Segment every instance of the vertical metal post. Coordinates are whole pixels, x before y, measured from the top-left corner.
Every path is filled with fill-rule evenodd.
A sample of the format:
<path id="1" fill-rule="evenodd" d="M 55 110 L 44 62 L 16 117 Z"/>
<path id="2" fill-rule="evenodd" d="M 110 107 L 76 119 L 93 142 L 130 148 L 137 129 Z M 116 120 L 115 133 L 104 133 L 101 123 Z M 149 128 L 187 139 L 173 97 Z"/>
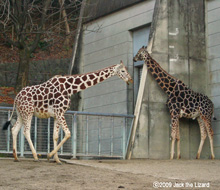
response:
<path id="1" fill-rule="evenodd" d="M 8 127 L 7 134 L 7 151 L 9 154 L 10 148 L 10 127 Z M 8 121 L 10 117 L 10 109 L 8 112 Z"/>
<path id="2" fill-rule="evenodd" d="M 113 148 L 113 144 L 114 134 L 114 117 L 112 117 L 111 120 L 112 120 L 111 133 L 110 141 L 111 143 L 111 148 L 110 155 L 113 156 L 113 150 L 114 152 Z"/>
<path id="3" fill-rule="evenodd" d="M 88 151 L 89 147 L 89 137 L 87 136 L 89 136 L 88 132 L 89 134 L 88 123 L 88 115 L 86 115 L 86 131 L 87 131 L 86 135 L 87 133 L 86 138 L 86 155 L 88 155 L 89 149 Z"/>
<path id="4" fill-rule="evenodd" d="M 48 118 L 48 125 L 47 129 L 48 133 L 47 144 L 48 144 L 47 148 L 47 152 L 50 153 L 50 118 Z"/>
<path id="5" fill-rule="evenodd" d="M 77 142 L 77 134 L 76 136 L 77 130 L 77 114 L 73 114 L 75 115 L 72 117 L 72 134 L 71 139 L 72 137 L 71 141 L 72 139 L 72 155 L 73 155 L 72 159 L 75 159 L 76 157 Z"/>
<path id="6" fill-rule="evenodd" d="M 60 131 L 61 135 L 60 136 L 61 142 L 63 138 L 63 129 L 61 127 Z M 61 152 L 59 153 L 63 154 L 63 144 L 60 149 Z"/>
<path id="7" fill-rule="evenodd" d="M 126 156 L 126 122 L 127 120 L 125 116 L 124 119 L 122 129 L 122 154 L 124 160 Z"/>
<path id="8" fill-rule="evenodd" d="M 100 157 L 101 153 L 101 127 L 100 122 L 100 118 L 98 115 L 98 154 Z"/>
<path id="9" fill-rule="evenodd" d="M 37 117 L 33 117 L 35 118 L 34 131 L 34 145 L 36 151 L 37 149 Z"/>

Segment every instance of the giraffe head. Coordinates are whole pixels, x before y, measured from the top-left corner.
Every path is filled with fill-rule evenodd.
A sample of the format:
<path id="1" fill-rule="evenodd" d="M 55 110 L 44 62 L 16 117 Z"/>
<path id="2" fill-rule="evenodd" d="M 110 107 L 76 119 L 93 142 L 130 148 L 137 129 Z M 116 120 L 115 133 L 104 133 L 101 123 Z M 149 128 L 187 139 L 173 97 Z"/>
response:
<path id="1" fill-rule="evenodd" d="M 139 50 L 133 59 L 134 62 L 146 60 L 149 54 L 147 50 L 147 46 L 141 46 L 143 47 L 139 49 Z"/>
<path id="2" fill-rule="evenodd" d="M 120 78 L 126 82 L 128 85 L 130 81 L 131 84 L 133 81 L 130 75 L 127 70 L 127 69 L 121 60 L 120 64 L 117 64 L 114 69 L 114 73 L 120 77 L 118 78 Z"/>

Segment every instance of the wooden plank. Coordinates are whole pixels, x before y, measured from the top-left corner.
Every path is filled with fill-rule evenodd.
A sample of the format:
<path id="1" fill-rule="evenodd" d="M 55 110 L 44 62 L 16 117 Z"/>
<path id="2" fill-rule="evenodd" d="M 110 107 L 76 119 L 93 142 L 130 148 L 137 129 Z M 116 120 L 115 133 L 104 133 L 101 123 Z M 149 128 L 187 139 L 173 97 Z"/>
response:
<path id="1" fill-rule="evenodd" d="M 134 145 L 137 128 L 139 120 L 142 103 L 144 93 L 144 89 L 146 81 L 148 71 L 147 69 L 147 65 L 145 64 L 144 63 L 143 68 L 142 75 L 140 83 L 140 85 L 138 93 L 137 100 L 134 113 L 135 116 L 133 125 L 131 131 L 131 133 L 127 149 L 126 159 L 131 159 L 132 152 Z M 154 33 L 156 25 L 158 13 L 158 10 L 160 5 L 160 1 L 157 0 L 155 4 L 153 16 L 153 20 L 151 26 L 150 34 L 149 39 L 150 39 L 149 42 L 147 49 L 150 54 L 152 51 L 152 47 L 155 33 Z"/>
<path id="2" fill-rule="evenodd" d="M 144 89 L 147 77 L 148 69 L 147 71 L 147 66 L 148 65 L 144 64 L 141 78 L 140 85 L 137 98 L 137 102 L 136 103 L 134 115 L 135 115 L 134 122 L 132 128 L 131 135 L 129 140 L 129 144 L 128 145 L 126 158 L 129 159 L 131 159 L 132 152 L 135 140 L 136 133 L 139 119 L 140 115 L 141 107 L 144 93 Z M 152 48 L 153 40 L 153 36 L 150 40 L 149 44 L 147 48 L 148 52 L 150 53 Z"/>
<path id="3" fill-rule="evenodd" d="M 134 144 L 136 133 L 138 123 L 139 119 L 140 113 L 142 102 L 144 91 L 144 87 L 146 82 L 147 74 L 147 67 L 145 63 L 143 66 L 143 68 L 142 75 L 140 83 L 140 87 L 138 93 L 137 101 L 136 103 L 134 115 L 135 115 L 134 122 L 133 127 L 132 125 L 132 130 L 130 139 L 127 152 L 127 159 L 130 159 L 131 157 L 132 151 Z"/>

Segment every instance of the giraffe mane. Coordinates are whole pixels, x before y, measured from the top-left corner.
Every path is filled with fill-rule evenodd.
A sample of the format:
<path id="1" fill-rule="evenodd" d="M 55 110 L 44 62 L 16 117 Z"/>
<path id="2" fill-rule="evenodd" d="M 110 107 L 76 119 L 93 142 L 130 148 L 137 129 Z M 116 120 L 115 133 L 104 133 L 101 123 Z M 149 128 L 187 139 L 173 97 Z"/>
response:
<path id="1" fill-rule="evenodd" d="M 150 54 L 149 54 L 147 50 L 148 57 L 155 63 L 156 63 L 157 67 L 158 67 L 162 70 L 163 70 L 164 73 L 168 75 L 166 76 L 169 76 L 175 80 L 177 81 L 178 79 L 170 74 L 160 66 L 160 65 L 156 60 L 152 58 Z"/>
<path id="2" fill-rule="evenodd" d="M 94 73 L 97 73 L 109 68 L 116 66 L 117 65 L 113 65 L 105 68 L 90 72 L 80 74 L 68 75 L 57 75 L 53 77 L 59 76 L 57 77 L 74 77 L 79 76 L 86 75 Z"/>

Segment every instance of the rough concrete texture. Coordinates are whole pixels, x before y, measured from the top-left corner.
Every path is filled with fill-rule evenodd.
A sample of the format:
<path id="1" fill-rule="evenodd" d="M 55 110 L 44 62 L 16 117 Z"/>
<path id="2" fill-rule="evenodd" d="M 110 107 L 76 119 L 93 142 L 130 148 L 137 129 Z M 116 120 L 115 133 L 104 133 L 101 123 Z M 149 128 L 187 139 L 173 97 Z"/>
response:
<path id="1" fill-rule="evenodd" d="M 119 63 L 121 59 L 127 67 L 129 72 L 133 76 L 133 54 L 132 31 L 139 27 L 143 27 L 146 23 L 150 23 L 152 19 L 154 0 L 149 1 L 144 1 L 135 5 L 107 15 L 96 20 L 85 24 L 84 27 L 85 29 L 83 35 L 83 49 L 82 53 L 84 57 L 82 64 L 83 66 L 83 72 L 89 72 Z M 133 101 L 133 85 L 128 86 L 116 76 L 115 76 L 97 85 L 82 92 L 83 108 L 82 106 L 83 111 L 95 112 L 133 114 L 133 110 L 134 106 Z M 98 28 L 99 32 L 91 32 Z M 125 4 L 121 2 L 116 2 L 120 4 Z M 109 7 L 105 9 L 111 8 Z"/>

